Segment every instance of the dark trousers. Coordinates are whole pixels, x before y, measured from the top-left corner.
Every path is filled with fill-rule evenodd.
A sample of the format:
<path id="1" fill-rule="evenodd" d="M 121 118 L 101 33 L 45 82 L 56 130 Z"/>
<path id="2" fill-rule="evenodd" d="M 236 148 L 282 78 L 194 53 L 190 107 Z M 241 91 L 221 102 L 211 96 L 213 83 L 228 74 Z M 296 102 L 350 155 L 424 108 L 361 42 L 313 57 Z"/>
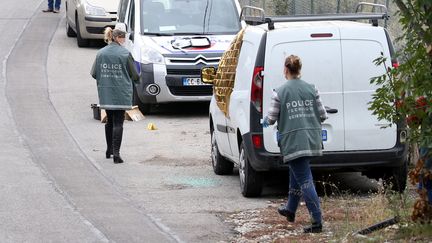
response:
<path id="1" fill-rule="evenodd" d="M 295 213 L 299 204 L 301 197 L 303 197 L 307 208 L 312 218 L 314 223 L 322 223 L 322 218 L 319 199 L 313 181 L 313 179 L 310 167 L 310 159 L 307 157 L 301 157 L 296 159 L 289 162 L 289 179 L 290 177 L 289 186 L 289 192 L 288 201 L 286 206 L 289 211 Z"/>
<path id="2" fill-rule="evenodd" d="M 105 125 L 105 134 L 107 146 L 107 151 L 111 151 L 114 156 L 119 157 L 120 155 L 120 146 L 121 146 L 123 130 L 124 116 L 125 111 L 123 110 L 106 110 L 107 117 L 107 121 Z"/>
<path id="3" fill-rule="evenodd" d="M 48 9 L 54 9 L 59 10 L 60 8 L 61 0 L 48 0 Z"/>

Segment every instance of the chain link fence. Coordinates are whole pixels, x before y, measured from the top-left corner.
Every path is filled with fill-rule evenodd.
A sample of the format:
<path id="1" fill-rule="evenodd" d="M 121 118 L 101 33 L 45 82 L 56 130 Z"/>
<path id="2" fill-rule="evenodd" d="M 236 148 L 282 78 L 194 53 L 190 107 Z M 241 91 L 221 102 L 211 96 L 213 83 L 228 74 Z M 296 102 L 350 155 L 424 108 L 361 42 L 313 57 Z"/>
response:
<path id="1" fill-rule="evenodd" d="M 396 49 L 399 49 L 402 43 L 395 42 L 395 40 L 402 35 L 402 29 L 398 21 L 399 19 L 397 12 L 398 8 L 391 0 L 364 0 L 360 1 L 350 0 L 239 0 L 242 7 L 247 5 L 262 8 L 264 9 L 266 16 L 296 15 L 315 14 L 326 14 L 349 13 L 354 13 L 359 2 L 365 2 L 381 4 L 387 7 L 390 18 L 387 22 L 387 28 L 395 44 Z M 379 8 L 366 7 L 362 11 L 375 12 L 381 11 Z M 384 25 L 382 20 L 379 25 Z"/>

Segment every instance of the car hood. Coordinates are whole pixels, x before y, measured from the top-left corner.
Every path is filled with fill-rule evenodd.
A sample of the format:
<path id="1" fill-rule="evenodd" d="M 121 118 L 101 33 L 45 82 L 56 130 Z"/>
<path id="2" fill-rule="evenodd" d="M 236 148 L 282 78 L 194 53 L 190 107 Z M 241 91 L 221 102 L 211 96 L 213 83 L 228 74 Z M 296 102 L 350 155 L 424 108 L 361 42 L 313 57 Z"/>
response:
<path id="1" fill-rule="evenodd" d="M 221 53 L 225 51 L 229 46 L 235 35 L 213 35 L 207 36 L 203 35 L 202 37 L 207 37 L 210 42 L 210 46 L 206 47 L 195 47 L 191 46 L 180 50 L 181 49 L 174 48 L 172 43 L 179 39 L 197 37 L 195 36 L 165 36 L 161 37 L 149 36 L 144 36 L 144 38 L 149 38 L 155 47 L 156 45 L 158 49 L 163 48 L 159 50 L 164 54 L 174 54 L 197 53 Z"/>
<path id="2" fill-rule="evenodd" d="M 117 12 L 120 0 L 86 0 L 89 4 L 95 6 L 104 8 L 107 12 Z"/>

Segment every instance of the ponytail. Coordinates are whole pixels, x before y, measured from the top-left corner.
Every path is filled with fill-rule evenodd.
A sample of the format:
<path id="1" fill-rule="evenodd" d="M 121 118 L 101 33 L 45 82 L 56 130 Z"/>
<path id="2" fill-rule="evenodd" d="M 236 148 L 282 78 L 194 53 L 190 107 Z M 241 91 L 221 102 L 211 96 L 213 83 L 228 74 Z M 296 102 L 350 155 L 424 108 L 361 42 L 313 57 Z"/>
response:
<path id="1" fill-rule="evenodd" d="M 104 31 L 104 41 L 108 44 L 110 44 L 113 40 L 113 29 L 110 27 L 106 27 Z"/>

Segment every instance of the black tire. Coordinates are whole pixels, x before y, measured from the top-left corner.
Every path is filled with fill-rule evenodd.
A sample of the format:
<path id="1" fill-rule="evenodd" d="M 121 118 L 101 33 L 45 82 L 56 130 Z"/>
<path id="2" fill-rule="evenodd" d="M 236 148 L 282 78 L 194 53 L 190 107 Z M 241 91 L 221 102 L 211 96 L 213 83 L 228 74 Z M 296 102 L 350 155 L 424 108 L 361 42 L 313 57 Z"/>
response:
<path id="1" fill-rule="evenodd" d="M 75 32 L 70 26 L 68 21 L 66 19 L 66 33 L 68 37 L 75 37 L 77 36 Z"/>
<path id="2" fill-rule="evenodd" d="M 78 15 L 76 18 L 76 28 L 77 32 L 76 30 L 77 43 L 78 47 L 88 47 L 89 45 L 89 40 L 87 39 L 82 38 L 80 31 L 80 27 L 78 19 Z"/>
<path id="3" fill-rule="evenodd" d="M 233 163 L 229 161 L 225 158 L 219 153 L 218 147 L 215 135 L 214 129 L 212 129 L 211 134 L 211 154 L 213 170 L 215 174 L 220 175 L 227 175 L 232 174 L 234 165 Z"/>
<path id="4" fill-rule="evenodd" d="M 144 104 L 140 99 L 137 93 L 136 88 L 134 85 L 133 90 L 133 104 L 138 106 L 140 111 L 145 115 L 150 114 L 151 110 L 151 104 Z"/>
<path id="5" fill-rule="evenodd" d="M 262 175 L 258 172 L 254 170 L 250 164 L 249 160 L 247 156 L 246 148 L 243 141 L 240 147 L 239 164 L 239 172 L 241 192 L 244 197 L 256 197 L 261 195 L 262 187 Z"/>
<path id="6" fill-rule="evenodd" d="M 403 165 L 399 166 L 401 167 L 396 167 L 388 169 L 384 174 L 382 178 L 383 178 L 384 182 L 385 185 L 392 190 L 399 193 L 403 193 L 406 188 L 407 184 L 408 165 L 408 161 L 404 161 Z"/>

